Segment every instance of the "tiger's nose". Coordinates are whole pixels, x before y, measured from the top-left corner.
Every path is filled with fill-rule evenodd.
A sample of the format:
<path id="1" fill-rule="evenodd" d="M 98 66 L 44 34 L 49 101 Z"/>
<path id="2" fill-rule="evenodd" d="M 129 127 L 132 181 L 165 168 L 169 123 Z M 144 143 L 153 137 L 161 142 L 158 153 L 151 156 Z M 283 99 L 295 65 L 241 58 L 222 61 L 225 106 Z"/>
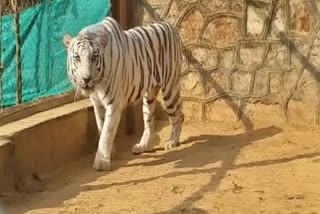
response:
<path id="1" fill-rule="evenodd" d="M 92 77 L 90 76 L 86 76 L 88 77 L 83 77 L 83 80 L 85 84 L 88 84 L 90 81 Z"/>

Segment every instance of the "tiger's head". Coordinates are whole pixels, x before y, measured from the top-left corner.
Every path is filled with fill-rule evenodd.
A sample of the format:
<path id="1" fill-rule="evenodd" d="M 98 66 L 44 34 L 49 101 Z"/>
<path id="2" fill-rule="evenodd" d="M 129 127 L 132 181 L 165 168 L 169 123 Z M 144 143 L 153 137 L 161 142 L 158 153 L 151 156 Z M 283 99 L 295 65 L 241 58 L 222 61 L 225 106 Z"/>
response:
<path id="1" fill-rule="evenodd" d="M 105 64 L 104 53 L 104 49 L 108 42 L 108 35 L 100 36 L 90 33 L 81 34 L 73 38 L 68 34 L 64 35 L 63 40 L 64 44 L 68 50 L 67 63 L 67 70 L 69 78 L 74 85 L 81 90 L 84 95 L 89 95 L 93 90 L 97 83 L 98 83 L 103 79 L 103 75 Z"/>

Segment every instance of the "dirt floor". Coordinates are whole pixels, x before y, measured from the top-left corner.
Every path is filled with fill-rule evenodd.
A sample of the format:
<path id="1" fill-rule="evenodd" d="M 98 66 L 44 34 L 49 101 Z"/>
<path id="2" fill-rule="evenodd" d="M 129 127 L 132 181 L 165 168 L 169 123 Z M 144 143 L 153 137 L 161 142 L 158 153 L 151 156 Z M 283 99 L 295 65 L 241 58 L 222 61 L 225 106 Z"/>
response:
<path id="1" fill-rule="evenodd" d="M 320 130 L 309 128 L 280 128 L 273 126 L 269 127 L 257 126 L 253 130 L 239 125 L 232 125 L 205 123 L 199 124 L 188 124 L 184 127 L 181 146 L 171 151 L 163 151 L 161 146 L 155 152 L 137 156 L 131 155 L 131 144 L 138 142 L 138 136 L 128 138 L 120 137 L 117 141 L 117 155 L 113 163 L 113 172 L 94 172 L 91 167 L 94 153 L 90 153 L 76 162 L 68 164 L 58 171 L 40 178 L 45 188 L 41 192 L 25 194 L 18 194 L 8 197 L 2 196 L 2 207 L 7 209 L 3 213 L 76 213 L 130 213 L 145 214 L 168 213 L 189 213 L 198 214 L 211 213 L 242 214 L 261 213 L 320 214 Z M 159 130 L 163 145 L 165 139 L 168 135 L 169 127 L 165 126 Z"/>

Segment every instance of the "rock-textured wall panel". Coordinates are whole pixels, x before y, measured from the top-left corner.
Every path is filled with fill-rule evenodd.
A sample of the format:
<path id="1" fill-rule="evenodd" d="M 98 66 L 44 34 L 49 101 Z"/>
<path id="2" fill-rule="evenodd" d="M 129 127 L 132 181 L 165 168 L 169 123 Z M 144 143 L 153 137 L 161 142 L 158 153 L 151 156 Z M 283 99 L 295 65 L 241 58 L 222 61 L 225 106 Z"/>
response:
<path id="1" fill-rule="evenodd" d="M 241 121 L 247 124 L 252 124 L 256 121 L 272 123 L 285 123 L 311 125 L 319 124 L 320 100 L 320 88 L 319 84 L 320 72 L 320 14 L 317 10 L 320 6 L 319 1 L 297 0 L 165 0 L 161 1 L 149 0 L 138 0 L 139 16 L 140 24 L 146 24 L 161 20 L 171 23 L 179 30 L 184 46 L 183 67 L 181 73 L 183 105 L 187 120 L 199 120 L 224 121 L 228 122 Z"/>

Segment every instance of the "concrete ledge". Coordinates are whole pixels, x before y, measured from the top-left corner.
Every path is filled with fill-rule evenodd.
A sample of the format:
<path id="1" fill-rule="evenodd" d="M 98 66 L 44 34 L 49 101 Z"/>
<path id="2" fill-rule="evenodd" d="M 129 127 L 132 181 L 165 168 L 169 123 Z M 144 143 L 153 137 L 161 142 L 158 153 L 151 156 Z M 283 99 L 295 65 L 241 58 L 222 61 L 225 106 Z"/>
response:
<path id="1" fill-rule="evenodd" d="M 0 194 L 0 196 L 2 192 L 7 191 L 13 188 L 14 186 L 14 166 L 14 149 L 13 144 L 7 143 L 1 146 L 0 147 Z"/>
<path id="2" fill-rule="evenodd" d="M 15 121 L 0 127 L 0 194 L 6 192 L 13 190 L 24 191 L 37 191 L 42 189 L 40 176 L 53 170 L 66 163 L 76 159 L 81 155 L 85 155 L 91 151 L 95 151 L 98 140 L 98 134 L 93 109 L 89 100 L 83 100 L 38 113 L 26 118 Z M 134 125 L 136 133 L 141 133 L 143 129 L 142 112 L 142 106 L 141 103 L 132 108 L 135 113 Z M 118 130 L 117 135 L 121 135 L 126 134 L 126 111 L 122 116 Z"/>
<path id="3" fill-rule="evenodd" d="M 42 174 L 50 171 L 63 164 L 88 151 L 89 147 L 95 145 L 97 137 L 97 131 L 92 107 L 88 100 L 81 101 L 36 114 L 32 116 L 0 127 L 0 193 L 16 189 L 24 191 L 34 190 L 34 188 L 38 188 L 37 183 L 38 176 Z"/>

